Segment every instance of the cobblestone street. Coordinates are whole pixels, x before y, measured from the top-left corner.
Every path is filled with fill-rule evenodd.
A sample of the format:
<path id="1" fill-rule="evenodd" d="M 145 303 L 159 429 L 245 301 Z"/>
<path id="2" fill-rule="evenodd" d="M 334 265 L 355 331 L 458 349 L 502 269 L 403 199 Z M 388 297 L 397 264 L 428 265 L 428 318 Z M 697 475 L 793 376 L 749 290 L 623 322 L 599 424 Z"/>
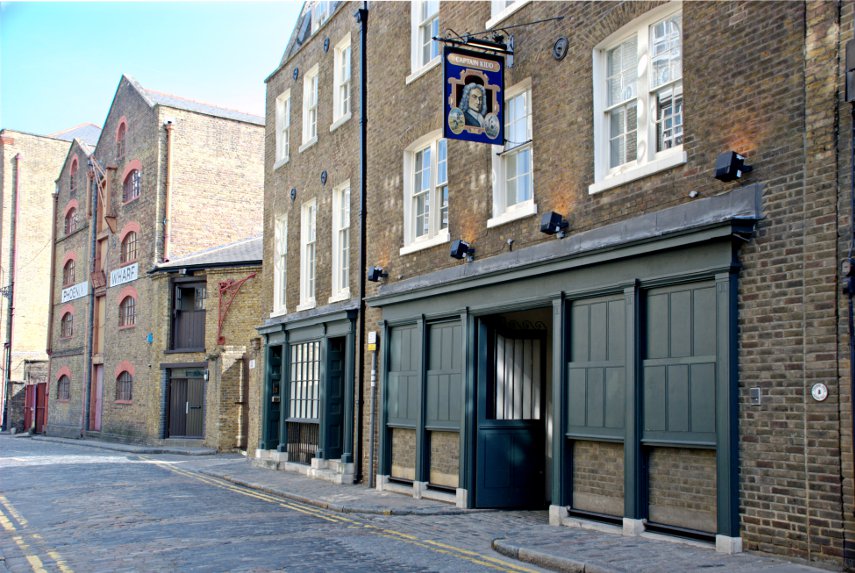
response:
<path id="1" fill-rule="evenodd" d="M 538 570 L 504 559 L 489 549 L 489 534 L 472 532 L 485 540 L 478 549 L 464 550 L 449 545 L 455 540 L 432 534 L 441 517 L 408 524 L 339 514 L 261 493 L 178 467 L 182 464 L 158 459 L 170 456 L 140 456 L 5 437 L 0 438 L 0 518 L 7 533 L 0 540 L 0 554 L 5 555 L 5 566 L 10 572 L 29 571 L 264 571 L 275 570 L 298 571 L 515 571 Z M 544 522 L 544 513 L 517 516 L 521 522 Z M 197 467 L 222 462 L 222 457 L 194 460 Z"/>
<path id="2" fill-rule="evenodd" d="M 554 570 L 582 573 L 686 571 L 726 571 L 730 573 L 817 573 L 819 569 L 751 553 L 725 555 L 715 552 L 710 544 L 690 544 L 654 537 L 624 537 L 619 532 L 548 526 L 546 511 L 502 511 L 460 510 L 445 504 L 353 486 L 337 486 L 295 474 L 252 467 L 241 455 L 184 455 L 93 441 L 15 438 L 0 433 L 0 528 L 0 572 L 227 571 L 390 571 L 439 572 L 498 571 L 518 573 Z"/>

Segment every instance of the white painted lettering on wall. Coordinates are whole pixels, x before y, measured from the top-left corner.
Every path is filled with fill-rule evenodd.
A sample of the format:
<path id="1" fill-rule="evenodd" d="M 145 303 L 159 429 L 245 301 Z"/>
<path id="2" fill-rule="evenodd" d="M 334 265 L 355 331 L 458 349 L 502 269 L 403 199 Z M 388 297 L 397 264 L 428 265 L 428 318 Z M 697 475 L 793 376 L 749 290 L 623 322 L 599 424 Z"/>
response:
<path id="1" fill-rule="evenodd" d="M 139 264 L 135 262 L 134 264 L 111 271 L 110 276 L 110 287 L 112 287 L 138 279 L 138 272 Z"/>
<path id="2" fill-rule="evenodd" d="M 88 294 L 89 286 L 88 280 L 63 289 L 61 293 L 61 302 L 64 303 L 86 296 Z"/>

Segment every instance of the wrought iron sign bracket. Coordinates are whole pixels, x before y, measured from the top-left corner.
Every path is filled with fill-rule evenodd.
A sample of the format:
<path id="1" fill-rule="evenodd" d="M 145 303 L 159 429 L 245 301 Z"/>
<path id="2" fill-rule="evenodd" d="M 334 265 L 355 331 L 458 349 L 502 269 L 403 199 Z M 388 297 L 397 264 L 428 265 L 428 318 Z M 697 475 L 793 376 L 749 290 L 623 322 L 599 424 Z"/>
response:
<path id="1" fill-rule="evenodd" d="M 231 279 L 219 282 L 219 315 L 218 320 L 217 345 L 225 345 L 225 338 L 222 334 L 223 326 L 225 319 L 231 305 L 243 284 L 258 274 L 254 272 L 239 280 Z"/>

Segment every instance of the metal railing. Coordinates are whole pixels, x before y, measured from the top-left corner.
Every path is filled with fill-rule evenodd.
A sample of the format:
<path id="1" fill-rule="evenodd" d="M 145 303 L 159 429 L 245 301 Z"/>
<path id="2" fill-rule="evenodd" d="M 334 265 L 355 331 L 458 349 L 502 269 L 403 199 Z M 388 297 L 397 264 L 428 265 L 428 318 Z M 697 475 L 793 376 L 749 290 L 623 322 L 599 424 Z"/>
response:
<path id="1" fill-rule="evenodd" d="M 287 422 L 287 443 L 288 461 L 309 465 L 317 453 L 319 438 L 319 424 L 315 422 Z"/>

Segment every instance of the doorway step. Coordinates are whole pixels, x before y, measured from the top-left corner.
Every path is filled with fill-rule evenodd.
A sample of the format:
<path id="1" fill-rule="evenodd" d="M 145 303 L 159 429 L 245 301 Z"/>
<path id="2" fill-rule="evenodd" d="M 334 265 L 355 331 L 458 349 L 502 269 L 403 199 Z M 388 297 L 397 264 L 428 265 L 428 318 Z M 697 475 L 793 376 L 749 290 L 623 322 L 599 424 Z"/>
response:
<path id="1" fill-rule="evenodd" d="M 344 463 L 339 460 L 330 460 L 312 459 L 310 465 L 293 462 L 289 462 L 287 452 L 279 452 L 275 450 L 256 450 L 256 457 L 252 462 L 256 467 L 301 474 L 305 476 L 338 484 L 349 484 L 353 482 L 354 474 L 354 463 Z"/>

